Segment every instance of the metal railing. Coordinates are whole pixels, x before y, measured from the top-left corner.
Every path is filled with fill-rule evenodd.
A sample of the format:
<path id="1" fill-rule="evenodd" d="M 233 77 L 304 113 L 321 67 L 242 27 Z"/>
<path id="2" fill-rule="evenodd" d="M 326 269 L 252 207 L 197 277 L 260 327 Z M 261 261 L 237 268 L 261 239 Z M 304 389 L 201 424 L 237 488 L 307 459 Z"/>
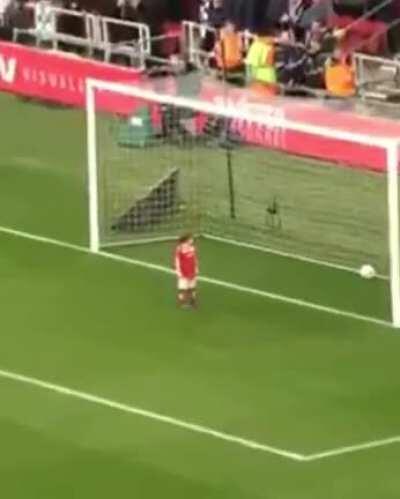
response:
<path id="1" fill-rule="evenodd" d="M 146 60 L 151 56 L 151 42 L 150 44 L 151 35 L 149 26 L 142 23 L 138 23 L 109 17 L 100 16 L 96 16 L 96 23 L 92 23 L 91 30 L 92 50 L 103 50 L 105 62 L 111 62 L 113 55 L 125 56 L 129 58 L 131 65 L 141 69 L 145 68 Z M 113 36 L 113 29 L 124 28 L 124 35 L 123 40 Z"/>
<path id="2" fill-rule="evenodd" d="M 209 50 L 202 48 L 207 36 L 211 36 L 214 41 L 217 41 L 219 30 L 208 25 L 189 21 L 183 21 L 183 36 L 184 54 L 187 61 L 196 68 L 201 69 L 208 66 L 208 63 L 214 55 L 213 49 Z M 237 33 L 241 36 L 244 50 L 247 51 L 256 35 L 253 34 L 247 31 Z"/>
<path id="3" fill-rule="evenodd" d="M 70 10 L 59 8 L 53 8 L 52 10 L 55 17 L 55 29 L 51 39 L 53 49 L 58 50 L 60 42 L 66 45 L 79 46 L 84 47 L 90 52 L 90 40 L 89 35 L 90 25 L 92 21 L 93 15 L 87 15 L 79 11 Z M 75 23 L 73 22 L 79 21 L 76 25 L 77 30 L 76 34 L 69 33 L 65 28 L 65 24 L 69 22 Z"/>
<path id="4" fill-rule="evenodd" d="M 35 41 L 36 46 L 49 46 L 55 50 L 59 50 L 61 45 L 67 47 L 71 46 L 84 48 L 88 56 L 93 56 L 96 51 L 102 53 L 105 61 L 109 63 L 114 55 L 126 56 L 130 61 L 131 65 L 142 70 L 145 66 L 146 60 L 151 54 L 151 36 L 149 27 L 144 24 L 102 16 L 81 11 L 70 10 L 51 6 L 49 10 L 49 17 L 47 21 L 47 30 L 36 21 L 31 28 L 25 29 L 13 28 L 13 42 L 18 42 L 21 36 L 31 36 Z M 113 34 L 122 28 L 124 32 L 123 41 Z M 72 22 L 74 26 L 73 33 L 67 26 Z M 35 9 L 35 5 L 30 4 L 28 8 Z"/>
<path id="5" fill-rule="evenodd" d="M 188 63 L 199 69 L 202 68 L 207 67 L 212 54 L 212 52 L 204 49 L 204 40 L 210 35 L 212 39 L 216 39 L 218 35 L 218 31 L 214 28 L 210 26 L 190 21 L 183 21 L 182 25 L 183 31 L 183 49 L 184 55 Z"/>
<path id="6" fill-rule="evenodd" d="M 400 60 L 393 58 L 374 56 L 356 52 L 354 56 L 354 61 L 356 72 L 358 91 L 361 98 L 365 99 L 370 98 L 386 100 L 391 97 L 400 97 Z M 356 51 L 369 44 L 379 37 L 383 36 L 382 32 L 372 34 L 369 39 L 362 41 L 359 45 L 355 47 Z M 385 35 L 392 29 L 400 25 L 400 18 L 396 18 L 386 26 Z"/>
<path id="7" fill-rule="evenodd" d="M 400 98 L 400 61 L 393 59 L 368 55 L 359 53 L 355 53 L 354 59 L 359 96 L 365 100 L 369 98 L 384 100 L 394 97 Z"/>

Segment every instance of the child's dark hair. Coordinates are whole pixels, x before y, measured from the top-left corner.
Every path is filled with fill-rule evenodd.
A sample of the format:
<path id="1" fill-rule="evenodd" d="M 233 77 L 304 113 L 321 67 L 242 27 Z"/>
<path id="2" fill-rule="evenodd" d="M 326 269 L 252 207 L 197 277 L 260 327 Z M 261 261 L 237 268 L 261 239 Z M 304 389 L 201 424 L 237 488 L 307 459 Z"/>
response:
<path id="1" fill-rule="evenodd" d="M 179 242 L 180 244 L 185 243 L 192 239 L 193 239 L 193 235 L 190 233 L 185 233 L 187 234 L 184 234 L 179 238 Z"/>

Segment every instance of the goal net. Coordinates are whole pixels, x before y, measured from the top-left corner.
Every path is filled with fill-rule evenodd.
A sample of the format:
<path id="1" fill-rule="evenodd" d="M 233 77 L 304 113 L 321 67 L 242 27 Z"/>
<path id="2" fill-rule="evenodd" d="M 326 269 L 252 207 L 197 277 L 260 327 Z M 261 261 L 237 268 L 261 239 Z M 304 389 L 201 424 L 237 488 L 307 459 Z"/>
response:
<path id="1" fill-rule="evenodd" d="M 269 265 L 275 265 L 271 257 L 286 259 L 287 268 L 282 279 L 297 280 L 295 262 L 307 264 L 309 279 L 313 280 L 313 272 L 334 271 L 358 280 L 355 289 L 360 286 L 359 268 L 368 263 L 378 272 L 377 284 L 362 282 L 372 290 L 386 288 L 392 324 L 400 326 L 398 143 L 392 139 L 363 135 L 288 121 L 282 116 L 267 116 L 260 107 L 244 110 L 189 98 L 162 94 L 145 88 L 94 81 L 88 81 L 87 99 L 90 205 L 90 244 L 93 251 L 115 251 L 140 244 L 173 240 L 186 231 L 206 239 L 264 253 L 267 277 Z M 361 147 L 366 155 L 372 154 L 380 165 L 380 171 L 360 167 L 357 155 Z M 323 147 L 329 143 L 338 154 L 328 160 Z M 333 279 L 326 286 L 338 285 L 337 294 L 347 282 L 346 277 L 339 284 Z M 307 291 L 300 297 L 296 284 L 296 297 L 307 303 Z M 323 287 L 313 296 L 320 296 L 322 304 L 325 291 Z M 303 151 L 300 156 L 294 145 L 301 141 Z M 285 293 L 291 298 L 291 286 L 287 284 Z"/>

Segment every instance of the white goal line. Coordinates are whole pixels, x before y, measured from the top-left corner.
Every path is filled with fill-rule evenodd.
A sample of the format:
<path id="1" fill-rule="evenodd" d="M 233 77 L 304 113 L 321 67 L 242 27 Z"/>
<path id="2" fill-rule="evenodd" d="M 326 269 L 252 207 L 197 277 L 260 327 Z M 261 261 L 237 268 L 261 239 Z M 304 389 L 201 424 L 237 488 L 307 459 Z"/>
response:
<path id="1" fill-rule="evenodd" d="M 31 386 L 56 393 L 60 395 L 77 399 L 121 412 L 131 414 L 179 428 L 194 433 L 200 434 L 253 450 L 260 451 L 298 462 L 310 462 L 368 450 L 393 444 L 400 443 L 400 435 L 384 439 L 371 441 L 351 446 L 342 447 L 307 455 L 260 443 L 254 440 L 238 436 L 195 423 L 190 422 L 117 401 L 65 386 L 7 370 L 0 369 L 0 378 Z"/>
<path id="2" fill-rule="evenodd" d="M 290 297 L 258 289 L 213 278 L 206 276 L 200 276 L 198 280 L 205 283 L 215 285 L 227 289 L 265 298 L 282 303 L 291 305 L 350 319 L 362 321 L 375 324 L 381 326 L 392 328 L 392 323 L 379 318 L 342 310 L 312 302 L 292 297 Z M 93 253 L 89 248 L 55 239 L 37 235 L 7 227 L 0 226 L 0 233 L 31 240 L 37 242 L 65 248 L 112 260 L 129 264 L 135 266 L 170 274 L 175 274 L 173 269 L 165 266 L 131 258 L 117 254 L 101 251 Z"/>
<path id="3" fill-rule="evenodd" d="M 246 243 L 232 239 L 213 235 L 205 232 L 202 236 L 207 239 L 239 247 L 249 249 L 290 259 L 313 264 L 338 270 L 342 270 L 348 272 L 359 275 L 359 269 L 341 264 L 333 263 L 316 258 L 308 257 L 297 254 L 279 250 L 250 243 Z M 376 277 L 383 280 L 389 280 L 389 276 L 382 274 L 377 274 Z"/>

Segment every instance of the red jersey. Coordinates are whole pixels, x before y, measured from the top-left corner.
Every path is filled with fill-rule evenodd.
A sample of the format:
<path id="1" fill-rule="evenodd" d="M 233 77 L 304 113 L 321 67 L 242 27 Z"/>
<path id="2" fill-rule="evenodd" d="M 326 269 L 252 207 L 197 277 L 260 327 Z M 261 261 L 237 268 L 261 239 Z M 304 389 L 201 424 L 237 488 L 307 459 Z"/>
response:
<path id="1" fill-rule="evenodd" d="M 176 247 L 175 256 L 175 269 L 178 276 L 187 279 L 194 279 L 198 272 L 198 265 L 196 251 L 194 245 L 186 243 L 182 243 Z"/>

